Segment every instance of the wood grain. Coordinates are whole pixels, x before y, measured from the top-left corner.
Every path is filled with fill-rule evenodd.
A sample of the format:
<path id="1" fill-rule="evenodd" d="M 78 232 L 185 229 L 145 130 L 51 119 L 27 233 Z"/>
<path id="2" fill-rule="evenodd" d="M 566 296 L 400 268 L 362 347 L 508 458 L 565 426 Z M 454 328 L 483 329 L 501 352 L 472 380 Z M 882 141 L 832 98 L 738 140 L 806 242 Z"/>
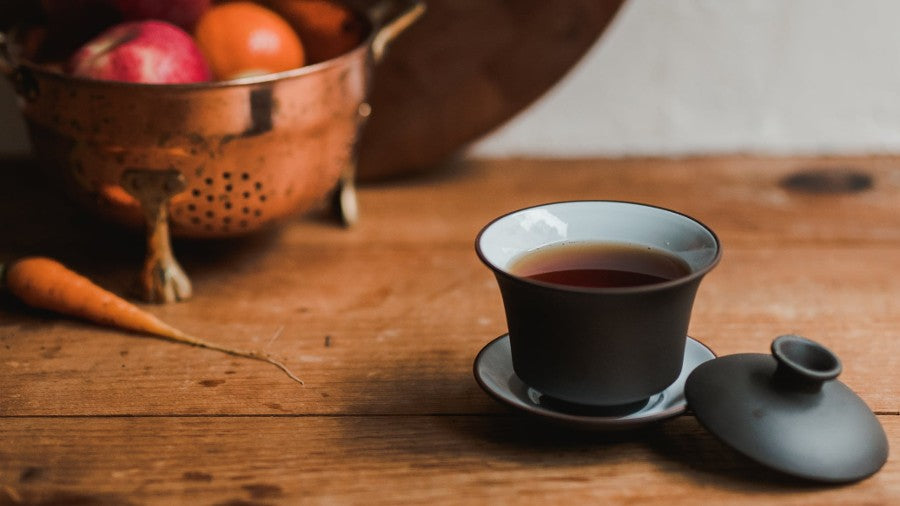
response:
<path id="1" fill-rule="evenodd" d="M 813 485 L 777 475 L 733 452 L 704 431 L 692 417 L 682 417 L 644 431 L 612 434 L 583 434 L 559 431 L 518 417 L 370 416 L 362 417 L 308 417 L 16 418 L 4 420 L 0 445 L 0 504 L 5 494 L 31 504 L 71 501 L 80 504 L 255 504 L 311 502 L 320 503 L 536 504 L 559 503 L 696 504 L 700 496 L 720 504 L 891 504 L 900 494 L 900 465 L 895 455 L 877 475 L 859 483 L 840 487 Z M 893 448 L 900 444 L 900 418 L 883 417 Z"/>
<path id="2" fill-rule="evenodd" d="M 347 260 L 332 256 L 333 266 L 317 260 L 309 267 L 262 262 L 249 274 L 225 274 L 215 281 L 204 279 L 196 284 L 198 295 L 189 303 L 151 310 L 184 329 L 234 347 L 263 347 L 284 359 L 307 384 L 300 388 L 273 367 L 212 352 L 125 334 L 6 306 L 0 339 L 6 369 L 2 383 L 9 393 L 0 398 L 0 414 L 49 414 L 342 413 L 410 414 L 478 412 L 489 407 L 472 380 L 471 364 L 479 348 L 505 330 L 502 308 L 494 283 L 468 247 L 436 253 L 375 248 Z M 839 250 L 815 250 L 826 267 L 808 276 L 784 279 L 778 272 L 801 272 L 809 263 L 810 249 L 731 251 L 720 267 L 702 284 L 690 333 L 720 354 L 767 351 L 770 341 L 781 333 L 800 333 L 826 344 L 845 361 L 842 379 L 857 390 L 875 411 L 900 412 L 900 364 L 896 353 L 885 353 L 899 342 L 898 309 L 890 294 L 900 293 L 900 279 L 883 273 L 900 272 L 900 255 Z M 842 286 L 860 264 L 880 270 Z M 410 279 L 406 265 L 429 266 Z M 273 276 L 279 276 L 279 286 L 261 290 Z"/>
<path id="3" fill-rule="evenodd" d="M 781 479 L 724 449 L 688 416 L 634 435 L 589 435 L 556 431 L 509 413 L 478 389 L 470 370 L 481 346 L 506 330 L 501 303 L 492 275 L 474 256 L 474 236 L 489 219 L 513 209 L 546 201 L 599 198 L 648 202 L 686 212 L 713 227 L 724 244 L 724 260 L 702 283 L 689 332 L 720 354 L 767 351 L 770 340 L 781 333 L 800 333 L 824 343 L 842 357 L 845 381 L 879 414 L 895 449 L 900 435 L 900 305 L 895 301 L 900 285 L 900 158 L 771 158 L 719 157 L 676 160 L 469 161 L 394 184 L 371 184 L 360 189 L 362 219 L 356 228 L 342 229 L 326 214 L 297 218 L 279 228 L 239 241 L 177 242 L 174 251 L 194 281 L 196 296 L 187 303 L 146 308 L 186 331 L 232 346 L 264 349 L 284 359 L 307 383 L 299 387 L 270 365 L 93 326 L 24 307 L 8 295 L 0 297 L 0 504 L 70 502 L 94 504 L 289 502 L 458 502 L 463 495 L 475 502 L 564 502 L 693 503 L 699 494 L 730 503 L 892 504 L 900 495 L 900 469 L 894 456 L 877 476 L 850 487 L 817 487 Z M 126 293 L 142 259 L 142 234 L 106 227 L 77 212 L 34 176 L 30 161 L 0 164 L 0 261 L 28 254 L 51 254 L 118 293 Z M 823 169 L 867 175 L 871 188 L 845 193 L 791 190 L 782 183 L 794 173 Z"/>
<path id="4" fill-rule="evenodd" d="M 844 380 L 880 413 L 900 412 L 900 359 L 883 349 L 898 341 L 900 279 L 890 273 L 900 272 L 897 175 L 889 160 L 868 161 L 859 166 L 877 181 L 872 191 L 820 198 L 793 194 L 778 187 L 784 175 L 828 161 L 719 159 L 686 161 L 562 162 L 517 161 L 467 164 L 453 173 L 399 184 L 370 186 L 361 193 L 363 221 L 349 231 L 323 220 L 297 220 L 280 231 L 245 242 L 180 243 L 175 250 L 194 280 L 197 296 L 189 303 L 149 308 L 184 330 L 237 347 L 264 347 L 293 366 L 308 385 L 299 389 L 270 366 L 73 322 L 22 308 L 11 301 L 0 309 L 0 342 L 8 368 L 3 380 L 11 393 L 0 398 L 0 412 L 5 414 L 278 413 L 468 413 L 490 408 L 471 378 L 471 362 L 480 347 L 505 331 L 502 308 L 492 276 L 474 256 L 473 241 L 478 229 L 494 215 L 542 201 L 576 198 L 615 198 L 656 203 L 685 211 L 707 222 L 723 239 L 725 259 L 701 285 L 690 332 L 720 354 L 767 351 L 770 340 L 781 333 L 802 333 L 831 347 L 845 362 Z M 7 208 L 24 190 L 37 209 L 3 209 L 3 215 L 21 215 L 4 257 L 37 252 L 55 255 L 123 293 L 140 258 L 140 239 L 68 215 L 62 204 L 28 185 L 8 193 Z M 246 403 L 246 391 L 262 392 Z"/>

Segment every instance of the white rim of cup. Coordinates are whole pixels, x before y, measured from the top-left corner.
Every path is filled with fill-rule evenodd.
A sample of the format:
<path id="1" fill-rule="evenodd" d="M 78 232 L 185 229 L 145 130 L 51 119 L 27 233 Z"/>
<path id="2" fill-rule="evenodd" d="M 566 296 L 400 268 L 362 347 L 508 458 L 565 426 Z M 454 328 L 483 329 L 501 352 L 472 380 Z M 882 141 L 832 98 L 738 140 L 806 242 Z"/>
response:
<path id="1" fill-rule="evenodd" d="M 684 213 L 663 207 L 634 201 L 614 200 L 570 200 L 568 201 L 553 201 L 521 208 L 504 214 L 493 219 L 485 225 L 477 235 L 475 241 L 475 250 L 480 260 L 493 271 L 521 283 L 539 286 L 556 290 L 586 293 L 635 293 L 655 291 L 684 284 L 704 276 L 718 264 L 722 255 L 722 249 L 720 240 L 713 230 L 702 222 Z M 528 210 L 551 206 L 578 203 L 589 203 L 622 204 L 654 209 L 662 211 L 676 215 L 696 224 L 711 236 L 715 246 L 715 254 L 708 264 L 696 270 L 692 269 L 689 274 L 663 282 L 651 284 L 626 287 L 579 287 L 541 281 L 516 275 L 490 261 L 482 249 L 482 238 L 489 229 L 498 222 L 508 217 Z"/>

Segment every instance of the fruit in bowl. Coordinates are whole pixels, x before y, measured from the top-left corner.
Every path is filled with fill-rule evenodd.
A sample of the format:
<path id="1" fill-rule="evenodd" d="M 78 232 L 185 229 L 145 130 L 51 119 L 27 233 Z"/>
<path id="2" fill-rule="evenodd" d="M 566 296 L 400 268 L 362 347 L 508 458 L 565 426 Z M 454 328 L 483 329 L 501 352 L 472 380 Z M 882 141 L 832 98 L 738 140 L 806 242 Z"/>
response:
<path id="1" fill-rule="evenodd" d="M 285 71 L 304 66 L 306 59 L 303 44 L 291 25 L 277 13 L 253 2 L 238 1 L 217 5 L 208 10 L 198 21 L 193 34 L 209 63 L 217 79 L 230 79 L 248 76 Z"/>
<path id="2" fill-rule="evenodd" d="M 203 82 L 212 79 L 212 73 L 202 53 L 189 33 L 165 21 L 149 20 L 120 23 L 108 29 L 78 49 L 69 60 L 67 67 L 72 75 L 96 79 L 161 84 Z"/>
<path id="3" fill-rule="evenodd" d="M 353 11 L 344 5 L 330 0 L 290 0 L 277 2 L 273 5 L 289 22 L 299 35 L 306 51 L 307 63 L 316 63 L 330 59 L 350 51 L 361 42 L 365 31 L 365 25 Z"/>
<path id="4" fill-rule="evenodd" d="M 149 83 L 181 83 L 214 80 L 228 80 L 285 71 L 331 59 L 351 51 L 363 41 L 368 26 L 357 13 L 342 3 L 332 0 L 272 0 L 216 2 L 212 0 L 40 0 L 48 24 L 34 31 L 37 50 L 29 52 L 35 59 L 51 67 L 64 68 L 76 76 L 99 79 Z M 203 69 L 200 58 L 204 59 L 209 75 Z M 80 29 L 66 28 L 67 21 Z"/>

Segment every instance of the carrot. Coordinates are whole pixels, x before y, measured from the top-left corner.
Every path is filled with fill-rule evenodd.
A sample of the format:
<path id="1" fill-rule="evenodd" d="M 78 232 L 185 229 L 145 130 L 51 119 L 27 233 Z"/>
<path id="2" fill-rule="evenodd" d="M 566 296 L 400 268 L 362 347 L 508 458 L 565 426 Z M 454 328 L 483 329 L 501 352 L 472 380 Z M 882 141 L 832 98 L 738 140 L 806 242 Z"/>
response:
<path id="1" fill-rule="evenodd" d="M 27 257 L 15 261 L 4 269 L 0 266 L 0 274 L 8 291 L 29 306 L 48 310 L 100 324 L 154 336 L 176 342 L 223 352 L 232 355 L 267 362 L 276 366 L 297 382 L 304 383 L 283 364 L 263 352 L 237 350 L 209 342 L 185 333 L 169 325 L 158 318 L 99 286 L 53 259 L 42 257 Z"/>

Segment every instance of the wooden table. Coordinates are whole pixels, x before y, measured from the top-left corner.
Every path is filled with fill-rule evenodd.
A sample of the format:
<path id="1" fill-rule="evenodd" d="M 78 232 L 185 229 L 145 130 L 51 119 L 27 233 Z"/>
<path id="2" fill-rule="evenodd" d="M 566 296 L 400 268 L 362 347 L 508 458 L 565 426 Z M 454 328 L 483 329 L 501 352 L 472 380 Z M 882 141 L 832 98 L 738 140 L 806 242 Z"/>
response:
<path id="1" fill-rule="evenodd" d="M 804 159 L 722 157 L 668 161 L 464 161 L 420 178 L 365 187 L 360 192 L 362 219 L 355 229 L 343 230 L 325 216 L 310 216 L 247 240 L 175 244 L 176 252 L 195 283 L 195 296 L 190 302 L 147 309 L 184 330 L 235 347 L 263 349 L 284 359 L 306 383 L 302 387 L 268 364 L 97 327 L 27 308 L 5 294 L 0 306 L 0 504 L 99 504 L 470 503 L 785 504 L 899 504 L 900 488 L 900 158 Z M 497 215 L 529 204 L 568 199 L 622 199 L 653 203 L 691 214 L 716 230 L 724 245 L 724 259 L 700 286 L 690 333 L 720 354 L 767 352 L 771 339 L 782 333 L 800 333 L 827 345 L 843 359 L 842 379 L 868 403 L 885 427 L 894 452 L 881 472 L 857 484 L 824 486 L 784 478 L 725 448 L 689 414 L 633 433 L 586 433 L 557 429 L 506 410 L 478 388 L 472 374 L 473 359 L 482 346 L 506 330 L 502 308 L 493 277 L 474 255 L 473 240 L 480 227 Z M 3 232 L 0 259 L 35 253 L 53 255 L 114 291 L 125 293 L 142 255 L 142 236 L 95 225 L 43 186 L 28 161 L 0 165 L 0 213 Z M 813 169 L 827 169 L 824 176 L 786 186 L 786 176 Z"/>

